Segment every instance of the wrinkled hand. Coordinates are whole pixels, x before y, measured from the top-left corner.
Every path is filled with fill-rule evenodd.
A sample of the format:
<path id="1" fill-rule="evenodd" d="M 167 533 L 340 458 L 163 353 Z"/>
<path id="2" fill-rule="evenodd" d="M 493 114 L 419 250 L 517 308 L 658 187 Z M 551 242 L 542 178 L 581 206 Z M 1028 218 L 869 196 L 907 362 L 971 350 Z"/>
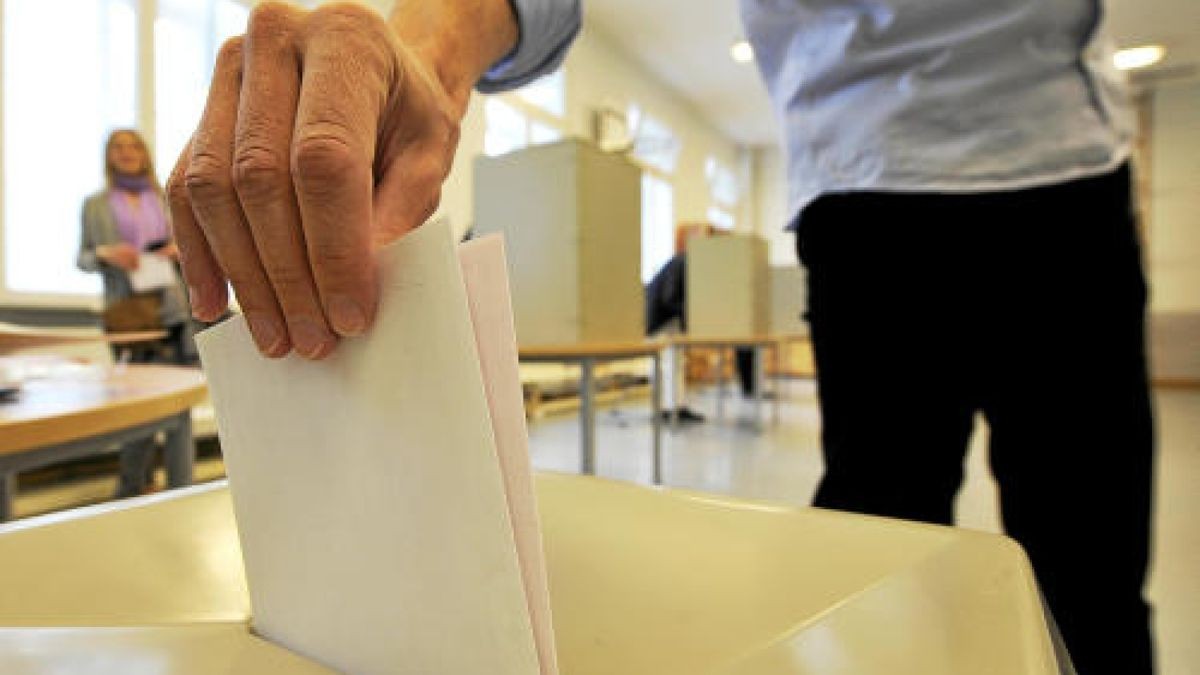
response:
<path id="1" fill-rule="evenodd" d="M 136 271 L 139 266 L 139 251 L 128 243 L 120 243 L 100 246 L 96 249 L 96 256 L 104 262 L 128 272 Z"/>
<path id="2" fill-rule="evenodd" d="M 378 299 L 378 279 L 371 250 L 422 224 L 435 210 L 457 145 L 466 96 L 453 98 L 418 51 L 405 44 L 385 19 L 364 8 L 347 4 L 325 6 L 309 12 L 281 3 L 262 3 L 253 10 L 245 36 L 230 39 L 220 50 L 203 119 L 172 173 L 167 187 L 175 239 L 196 317 L 214 321 L 226 308 L 226 279 L 231 283 L 261 353 L 281 357 L 292 349 L 309 358 L 322 358 L 334 348 L 339 337 L 358 335 L 372 323 Z"/>

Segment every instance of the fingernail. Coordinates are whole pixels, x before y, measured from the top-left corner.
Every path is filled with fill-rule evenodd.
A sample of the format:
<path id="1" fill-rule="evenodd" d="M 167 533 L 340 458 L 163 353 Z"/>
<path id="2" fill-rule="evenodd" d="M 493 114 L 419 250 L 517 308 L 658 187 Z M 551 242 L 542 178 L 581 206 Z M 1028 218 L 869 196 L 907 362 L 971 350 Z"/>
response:
<path id="1" fill-rule="evenodd" d="M 200 290 L 196 286 L 188 285 L 187 291 L 193 317 L 201 321 L 207 321 L 207 313 L 205 310 L 208 304 L 207 299 L 203 297 Z"/>
<path id="2" fill-rule="evenodd" d="M 252 334 L 259 349 L 263 354 L 273 357 L 282 356 L 287 351 L 287 341 L 281 326 L 272 317 L 257 313 L 248 313 L 246 317 Z"/>
<path id="3" fill-rule="evenodd" d="M 296 351 L 306 358 L 313 359 L 321 358 L 331 351 L 335 338 L 324 326 L 308 318 L 297 318 L 289 322 L 292 341 Z"/>
<path id="4" fill-rule="evenodd" d="M 346 296 L 337 295 L 330 298 L 328 309 L 330 322 L 337 333 L 344 336 L 353 336 L 361 334 L 367 327 L 366 314 L 358 303 Z"/>

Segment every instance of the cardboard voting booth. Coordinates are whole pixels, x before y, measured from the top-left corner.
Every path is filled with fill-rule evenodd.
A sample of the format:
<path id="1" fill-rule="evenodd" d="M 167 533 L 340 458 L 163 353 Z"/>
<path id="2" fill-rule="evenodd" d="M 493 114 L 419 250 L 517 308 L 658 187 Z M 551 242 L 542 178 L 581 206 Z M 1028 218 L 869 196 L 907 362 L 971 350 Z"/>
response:
<path id="1" fill-rule="evenodd" d="M 641 171 L 622 156 L 604 153 L 586 142 L 572 140 L 529 148 L 497 157 L 478 157 L 475 167 L 475 231 L 480 234 L 503 233 L 508 246 L 508 267 L 511 280 L 516 328 L 520 345 L 571 344 L 582 342 L 624 342 L 641 340 L 644 333 L 644 297 L 640 274 L 641 256 Z"/>
<path id="2" fill-rule="evenodd" d="M 767 242 L 759 236 L 747 234 L 724 234 L 717 236 L 692 239 L 687 248 L 686 300 L 687 332 L 690 337 L 734 338 L 765 335 L 770 329 L 770 291 L 767 262 Z"/>

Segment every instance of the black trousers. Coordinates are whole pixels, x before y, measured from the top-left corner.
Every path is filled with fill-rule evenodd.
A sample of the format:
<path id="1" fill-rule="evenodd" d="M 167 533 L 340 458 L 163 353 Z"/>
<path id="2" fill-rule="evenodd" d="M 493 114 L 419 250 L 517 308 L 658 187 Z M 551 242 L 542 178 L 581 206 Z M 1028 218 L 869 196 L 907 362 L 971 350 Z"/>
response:
<path id="1" fill-rule="evenodd" d="M 1142 595 L 1148 562 L 1152 492 L 1153 436 L 1144 341 L 1144 318 L 1147 296 L 1133 214 L 1128 168 L 1110 174 L 1044 188 L 974 195 L 862 193 L 824 196 L 804 210 L 797 239 L 798 254 L 808 270 L 808 303 L 823 423 L 822 438 L 826 469 L 815 500 L 815 506 L 948 524 L 963 475 L 964 455 L 976 411 L 986 416 L 990 430 L 990 465 L 999 486 L 1004 528 L 1025 548 L 1080 675 L 1152 673 L 1150 610 Z"/>

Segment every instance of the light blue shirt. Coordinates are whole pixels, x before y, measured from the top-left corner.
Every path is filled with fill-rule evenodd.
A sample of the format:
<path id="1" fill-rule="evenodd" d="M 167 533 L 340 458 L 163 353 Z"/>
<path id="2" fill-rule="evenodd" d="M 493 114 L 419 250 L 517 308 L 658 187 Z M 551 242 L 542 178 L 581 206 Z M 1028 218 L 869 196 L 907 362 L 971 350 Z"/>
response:
<path id="1" fill-rule="evenodd" d="M 1103 13 L 1100 0 L 741 0 L 742 18 L 782 127 L 788 158 L 789 212 L 793 221 L 811 201 L 824 193 L 862 191 L 935 192 L 984 192 L 1040 186 L 1110 171 L 1129 157 L 1133 125 L 1130 106 L 1099 29 Z"/>
<path id="2" fill-rule="evenodd" d="M 493 93 L 521 87 L 544 75 L 551 73 L 561 65 L 572 42 L 579 32 L 581 24 L 581 0 L 510 0 L 519 28 L 518 44 L 513 51 L 491 69 L 476 85 L 476 89 L 483 93 Z"/>
<path id="3" fill-rule="evenodd" d="M 933 192 L 988 192 L 1046 185 L 1108 172 L 1128 159 L 1133 131 L 1132 115 L 1122 77 L 1112 65 L 1110 44 L 1102 37 L 1103 8 L 1100 0 L 740 0 L 743 23 L 782 126 L 788 159 L 789 212 L 792 225 L 805 206 L 824 193 L 862 191 Z M 580 25 L 579 0 L 512 0 L 522 29 L 518 47 L 477 86 L 485 93 L 520 86 L 558 67 Z"/>

